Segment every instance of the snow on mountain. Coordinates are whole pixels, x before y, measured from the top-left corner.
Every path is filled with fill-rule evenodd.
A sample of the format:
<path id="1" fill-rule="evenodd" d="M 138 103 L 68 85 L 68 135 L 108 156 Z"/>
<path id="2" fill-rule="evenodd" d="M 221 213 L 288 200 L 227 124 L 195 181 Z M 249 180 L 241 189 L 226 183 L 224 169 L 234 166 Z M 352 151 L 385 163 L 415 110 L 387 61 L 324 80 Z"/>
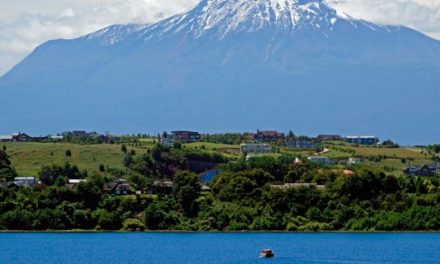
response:
<path id="1" fill-rule="evenodd" d="M 440 42 L 406 27 L 379 25 L 338 14 L 322 0 L 202 0 L 194 9 L 151 25 L 115 25 L 74 40 L 57 40 L 46 42 L 0 79 L 0 113 L 15 113 L 0 115 L 0 122 L 15 130 L 43 133 L 72 129 L 82 129 L 121 132 L 157 132 L 169 129 L 196 129 L 207 132 L 250 130 L 269 128 L 307 133 L 375 134 L 410 143 L 429 143 L 440 140 L 440 126 L 420 130 L 427 125 L 440 122 L 440 110 L 437 106 L 440 93 L 437 85 L 440 81 Z"/>
<path id="2" fill-rule="evenodd" d="M 102 45 L 113 45 L 123 40 L 127 37 L 148 27 L 148 24 L 132 24 L 128 25 L 113 25 L 93 33 L 84 36 L 79 39 L 84 39 L 92 41 L 98 41 Z"/>
<path id="3" fill-rule="evenodd" d="M 297 28 L 306 27 L 315 27 L 323 30 L 325 29 L 332 30 L 334 26 L 340 19 L 349 20 L 352 26 L 356 27 L 356 21 L 349 17 L 341 18 L 334 10 L 321 0 L 237 0 L 233 1 L 229 0 L 203 0 L 196 8 L 185 14 L 178 15 L 158 24 L 146 29 L 145 34 L 148 35 L 152 32 L 157 32 L 161 34 L 184 32 L 198 37 L 211 33 L 213 33 L 222 39 L 228 33 L 252 32 L 264 30 L 291 32 Z M 373 30 L 380 30 L 384 28 L 370 23 L 362 22 Z"/>

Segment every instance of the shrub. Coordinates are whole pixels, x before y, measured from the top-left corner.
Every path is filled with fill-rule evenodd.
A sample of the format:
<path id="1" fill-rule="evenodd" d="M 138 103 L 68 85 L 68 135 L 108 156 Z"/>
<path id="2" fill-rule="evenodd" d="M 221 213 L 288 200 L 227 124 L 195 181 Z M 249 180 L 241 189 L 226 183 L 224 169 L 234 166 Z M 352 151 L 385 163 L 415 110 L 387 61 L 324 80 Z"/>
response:
<path id="1" fill-rule="evenodd" d="M 145 229 L 145 224 L 141 222 L 141 221 L 137 219 L 133 219 L 129 218 L 130 219 L 126 219 L 123 223 L 123 229 L 129 231 L 144 231 Z"/>

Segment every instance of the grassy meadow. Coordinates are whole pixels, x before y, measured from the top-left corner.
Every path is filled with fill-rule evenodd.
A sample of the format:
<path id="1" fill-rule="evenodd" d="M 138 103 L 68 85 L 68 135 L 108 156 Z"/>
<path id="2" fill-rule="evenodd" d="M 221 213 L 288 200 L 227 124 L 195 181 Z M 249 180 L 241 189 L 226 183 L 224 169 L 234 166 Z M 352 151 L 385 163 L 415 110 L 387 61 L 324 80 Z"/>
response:
<path id="1" fill-rule="evenodd" d="M 13 164 L 19 175 L 26 176 L 36 176 L 43 165 L 62 165 L 66 162 L 76 165 L 82 170 L 87 170 L 89 173 L 98 172 L 101 164 L 107 167 L 119 169 L 124 169 L 123 162 L 124 154 L 121 150 L 121 144 L 115 144 L 111 145 L 103 144 L 84 145 L 65 143 L 25 143 L 10 142 L 6 143 L 0 143 L 0 147 L 5 146 Z M 324 146 L 328 150 L 320 155 L 335 159 L 346 159 L 359 156 L 365 158 L 365 163 L 383 168 L 400 171 L 410 163 L 416 165 L 420 165 L 430 163 L 430 155 L 426 154 L 423 149 L 406 147 L 398 148 L 383 148 L 359 146 L 338 142 L 338 144 L 329 143 Z M 202 142 L 196 142 L 182 145 L 184 148 L 197 149 L 210 152 L 218 152 L 230 158 L 236 158 L 240 157 L 240 146 L 216 143 Z M 134 147 L 127 144 L 128 151 L 134 150 L 139 154 L 145 153 L 151 147 L 155 144 L 154 139 L 141 139 L 139 143 Z M 278 156 L 282 153 L 290 153 L 294 155 L 303 156 L 314 155 L 313 151 L 297 150 L 276 147 L 273 153 L 268 155 Z M 371 161 L 371 157 L 377 157 L 382 156 L 381 161 Z M 72 155 L 69 157 L 65 154 L 69 149 Z"/>
<path id="2" fill-rule="evenodd" d="M 33 176 L 37 175 L 42 166 L 51 164 L 62 165 L 66 162 L 76 165 L 82 170 L 86 170 L 90 173 L 99 171 L 100 163 L 107 167 L 123 169 L 123 160 L 124 154 L 121 150 L 121 145 L 107 145 L 103 144 L 85 145 L 62 143 L 21 143 L 11 142 L 9 143 L 0 143 L 0 146 L 6 146 L 7 152 L 13 164 L 19 175 L 26 176 Z M 127 146 L 128 150 L 134 149 L 138 153 L 143 153 L 147 151 L 146 149 L 136 148 Z M 67 150 L 71 151 L 71 157 L 66 156 Z"/>

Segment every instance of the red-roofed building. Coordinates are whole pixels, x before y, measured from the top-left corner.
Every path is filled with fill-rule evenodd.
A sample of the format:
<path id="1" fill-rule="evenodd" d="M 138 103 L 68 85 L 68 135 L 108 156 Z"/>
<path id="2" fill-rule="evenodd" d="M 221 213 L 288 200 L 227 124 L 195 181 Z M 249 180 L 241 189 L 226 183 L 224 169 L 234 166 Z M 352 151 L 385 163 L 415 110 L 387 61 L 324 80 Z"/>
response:
<path id="1" fill-rule="evenodd" d="M 172 131 L 172 138 L 176 141 L 183 142 L 181 143 L 195 142 L 199 141 L 201 138 L 201 137 L 200 133 L 191 131 Z"/>
<path id="2" fill-rule="evenodd" d="M 284 134 L 276 131 L 263 131 L 257 130 L 257 132 L 258 133 L 254 134 L 254 140 L 258 142 L 275 142 L 281 139 L 284 139 Z"/>

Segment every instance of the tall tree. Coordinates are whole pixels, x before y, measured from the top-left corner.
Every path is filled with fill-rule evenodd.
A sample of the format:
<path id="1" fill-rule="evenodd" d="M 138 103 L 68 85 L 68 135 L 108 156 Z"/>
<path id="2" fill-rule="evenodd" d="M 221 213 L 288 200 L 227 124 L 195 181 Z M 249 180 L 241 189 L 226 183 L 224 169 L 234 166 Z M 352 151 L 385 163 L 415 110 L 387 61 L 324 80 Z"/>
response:
<path id="1" fill-rule="evenodd" d="M 7 154 L 6 153 L 6 152 L 0 150 L 0 179 L 3 179 L 7 181 L 12 181 L 17 175 L 16 171 L 11 167 L 11 163 Z"/>
<path id="2" fill-rule="evenodd" d="M 200 186 L 197 175 L 194 173 L 186 171 L 181 171 L 176 173 L 174 179 L 174 194 L 177 201 L 181 209 L 188 215 L 194 215 L 198 209 L 195 200 L 199 197 L 200 193 Z"/>

